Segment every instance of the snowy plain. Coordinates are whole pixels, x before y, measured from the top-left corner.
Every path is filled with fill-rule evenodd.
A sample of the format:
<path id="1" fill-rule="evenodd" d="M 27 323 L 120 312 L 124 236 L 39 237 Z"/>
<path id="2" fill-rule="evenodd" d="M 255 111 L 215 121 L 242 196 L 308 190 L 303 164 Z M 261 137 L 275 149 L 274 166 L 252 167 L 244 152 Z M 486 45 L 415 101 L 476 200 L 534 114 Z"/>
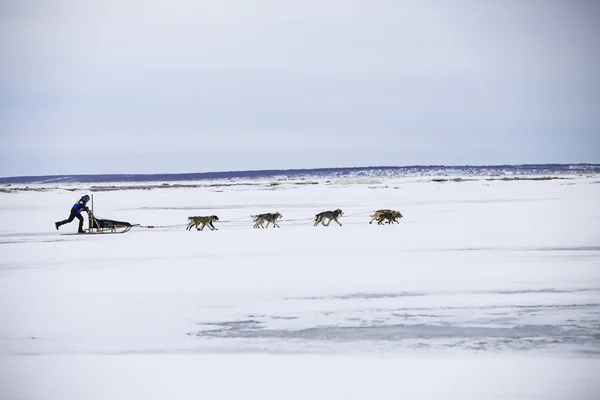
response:
<path id="1" fill-rule="evenodd" d="M 572 175 L 564 179 L 503 181 L 480 176 L 458 181 L 433 182 L 432 177 L 264 180 L 158 183 L 153 187 L 131 184 L 46 184 L 6 186 L 0 197 L 0 399 L 169 399 L 442 398 L 597 399 L 600 392 L 600 185 L 600 175 Z M 53 222 L 66 218 L 72 204 L 83 194 L 94 194 L 96 216 L 160 228 L 135 227 L 126 235 L 60 235 L 77 230 L 76 221 L 56 231 Z M 405 216 L 396 226 L 369 224 L 369 214 L 380 208 L 398 209 Z M 185 231 L 188 215 L 218 215 L 217 231 Z M 281 229 L 253 229 L 250 214 L 281 211 Z M 342 226 L 313 227 L 312 219 L 318 211 L 343 209 Z"/>

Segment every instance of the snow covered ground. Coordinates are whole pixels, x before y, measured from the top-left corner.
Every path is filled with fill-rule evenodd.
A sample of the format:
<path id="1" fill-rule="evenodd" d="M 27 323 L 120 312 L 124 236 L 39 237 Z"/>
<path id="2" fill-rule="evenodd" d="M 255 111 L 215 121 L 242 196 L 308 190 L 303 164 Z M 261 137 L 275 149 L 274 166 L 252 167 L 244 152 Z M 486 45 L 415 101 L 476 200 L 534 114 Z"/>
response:
<path id="1" fill-rule="evenodd" d="M 528 181 L 475 180 L 434 182 L 430 178 L 285 180 L 185 183 L 144 190 L 120 183 L 121 190 L 94 191 L 97 216 L 166 228 L 133 228 L 127 235 L 65 236 L 60 233 L 76 232 L 76 221 L 56 231 L 52 222 L 66 218 L 71 205 L 93 185 L 29 185 L 29 190 L 14 186 L 0 195 L 0 399 L 72 399 L 359 398 L 596 399 L 600 387 L 600 176 L 571 176 L 567 179 Z M 217 231 L 185 232 L 186 216 L 218 214 Z M 399 209 L 405 217 L 396 226 L 369 224 L 369 213 L 378 208 Z M 252 230 L 251 214 L 281 211 L 281 229 Z M 342 208 L 341 226 L 312 227 L 314 213 Z"/>

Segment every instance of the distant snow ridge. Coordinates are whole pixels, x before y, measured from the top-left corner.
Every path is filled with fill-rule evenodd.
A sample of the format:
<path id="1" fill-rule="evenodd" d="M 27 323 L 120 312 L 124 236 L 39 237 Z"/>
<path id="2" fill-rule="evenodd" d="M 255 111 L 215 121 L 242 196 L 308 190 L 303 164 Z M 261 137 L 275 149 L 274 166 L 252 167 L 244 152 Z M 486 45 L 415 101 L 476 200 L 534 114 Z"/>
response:
<path id="1" fill-rule="evenodd" d="M 214 172 L 174 174 L 138 174 L 78 175 L 33 176 L 0 178 L 0 184 L 66 183 L 141 182 L 193 181 L 208 180 L 231 179 L 299 179 L 305 178 L 312 179 L 318 178 L 327 179 L 370 178 L 425 176 L 485 176 L 508 175 L 548 175 L 600 173 L 600 164 L 530 164 L 528 165 L 467 166 L 407 166 L 395 167 L 391 166 L 373 167 L 331 168 L 309 169 L 273 170 Z"/>

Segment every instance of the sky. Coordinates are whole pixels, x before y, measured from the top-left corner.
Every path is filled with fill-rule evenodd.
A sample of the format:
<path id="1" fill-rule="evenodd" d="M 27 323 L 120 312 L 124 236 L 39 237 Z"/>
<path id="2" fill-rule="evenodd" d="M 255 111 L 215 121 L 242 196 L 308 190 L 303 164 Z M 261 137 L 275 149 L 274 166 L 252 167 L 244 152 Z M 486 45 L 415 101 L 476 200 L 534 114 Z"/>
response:
<path id="1" fill-rule="evenodd" d="M 311 0 L 295 1 L 269 0 L 164 0 L 0 0 L 0 176 L 119 173 L 171 173 L 324 167 L 552 163 L 600 163 L 600 2 L 592 0 L 453 0 Z"/>

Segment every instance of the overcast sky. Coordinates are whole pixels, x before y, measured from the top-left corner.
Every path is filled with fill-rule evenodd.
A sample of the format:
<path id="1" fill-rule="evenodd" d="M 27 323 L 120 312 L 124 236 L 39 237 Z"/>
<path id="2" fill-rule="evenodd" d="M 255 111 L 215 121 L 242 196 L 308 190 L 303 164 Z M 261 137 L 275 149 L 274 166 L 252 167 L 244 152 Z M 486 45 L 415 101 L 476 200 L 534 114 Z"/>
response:
<path id="1" fill-rule="evenodd" d="M 156 0 L 0 0 L 0 176 L 105 173 L 148 173 L 384 165 L 553 163 L 600 162 L 600 1 L 569 0 L 427 1 L 276 0 L 160 1 Z"/>

